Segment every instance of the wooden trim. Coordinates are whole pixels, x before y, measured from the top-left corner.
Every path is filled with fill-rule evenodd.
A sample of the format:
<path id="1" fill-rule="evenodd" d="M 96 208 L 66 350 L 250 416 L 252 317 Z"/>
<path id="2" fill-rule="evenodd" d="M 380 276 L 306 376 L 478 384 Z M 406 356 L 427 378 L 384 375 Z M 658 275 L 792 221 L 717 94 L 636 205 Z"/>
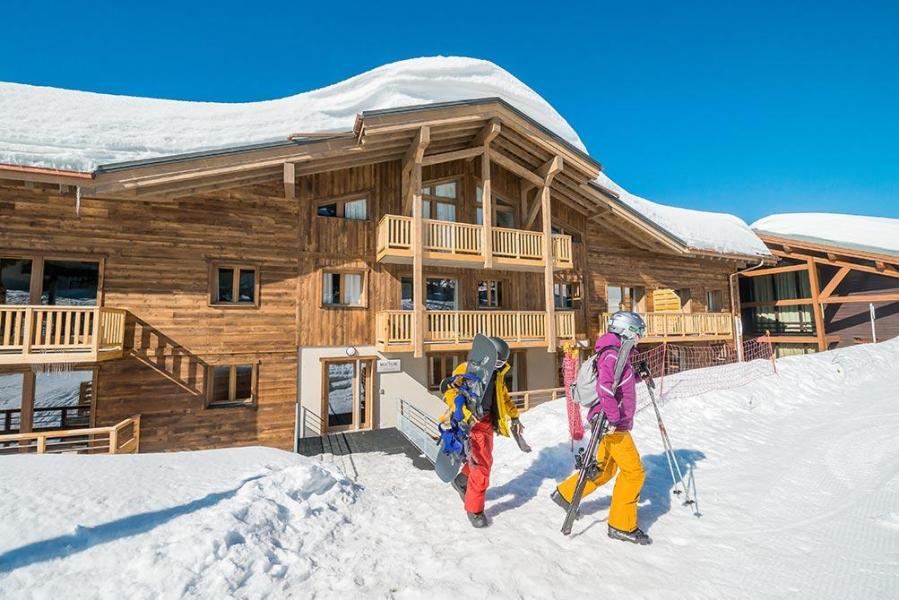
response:
<path id="1" fill-rule="evenodd" d="M 426 166 L 458 160 L 469 159 L 474 158 L 483 154 L 484 150 L 483 145 L 471 148 L 467 148 L 460 150 L 424 156 L 421 162 L 422 166 Z"/>
<path id="2" fill-rule="evenodd" d="M 860 294 L 848 296 L 831 296 L 826 298 L 820 299 L 820 304 L 866 303 L 864 302 L 899 302 L 899 293 L 880 293 L 878 294 Z"/>
<path id="3" fill-rule="evenodd" d="M 253 407 L 258 407 L 258 399 L 259 361 L 253 362 L 237 361 L 235 362 L 211 362 L 206 366 L 205 399 L 204 408 L 208 410 L 215 410 L 228 408 Z M 216 402 L 212 400 L 214 393 L 214 372 L 216 368 L 229 367 L 228 394 L 228 400 Z M 251 395 L 249 399 L 240 399 L 236 398 L 237 386 L 237 367 L 251 367 Z"/>
<path id="4" fill-rule="evenodd" d="M 513 160 L 497 152 L 490 157 L 491 161 L 497 164 L 516 175 L 528 181 L 538 187 L 544 186 L 544 179 Z"/>
<path id="5" fill-rule="evenodd" d="M 489 146 L 485 144 L 484 149 L 484 153 L 481 159 L 481 186 L 482 192 L 481 197 L 482 219 L 484 266 L 485 269 L 492 269 L 494 265 L 493 248 L 493 223 L 494 219 L 493 196 L 491 173 L 491 162 L 493 153 L 490 150 Z"/>
<path id="6" fill-rule="evenodd" d="M 823 351 L 827 349 L 827 342 L 825 338 L 825 327 L 822 307 L 819 301 L 820 294 L 820 290 L 817 267 L 813 259 L 808 258 L 808 273 L 811 292 L 813 303 L 812 305 L 815 323 L 815 329 L 818 340 L 818 347 L 819 351 Z"/>
<path id="7" fill-rule="evenodd" d="M 810 305 L 815 302 L 813 298 L 800 298 L 798 299 L 785 299 L 769 301 L 747 302 L 740 303 L 742 308 L 774 307 Z"/>
<path id="8" fill-rule="evenodd" d="M 364 267 L 322 267 L 320 273 L 318 287 L 318 295 L 320 303 L 320 307 L 324 309 L 367 309 L 368 305 L 369 269 Z M 328 274 L 340 274 L 343 281 L 343 275 L 350 274 L 358 274 L 362 275 L 362 286 L 360 304 L 333 304 L 324 302 L 324 277 Z"/>
<path id="9" fill-rule="evenodd" d="M 863 260 L 869 260 L 874 262 L 881 261 L 885 263 L 899 264 L 899 257 L 860 250 L 846 248 L 841 246 L 822 244 L 787 238 L 761 232 L 757 232 L 758 237 L 768 245 L 781 245 L 787 255 L 795 255 L 808 256 L 795 252 L 794 247 L 809 251 L 819 252 L 826 255 L 850 257 Z M 773 254 L 778 255 L 779 251 L 771 249 Z M 845 261 L 829 259 L 835 263 Z"/>
<path id="10" fill-rule="evenodd" d="M 800 271 L 804 271 L 808 269 L 808 264 L 800 264 L 796 265 L 791 265 L 751 271 L 744 273 L 739 273 L 740 276 L 749 278 L 754 277 L 766 276 L 789 272 Z"/>
<path id="11" fill-rule="evenodd" d="M 261 269 L 258 264 L 234 262 L 226 260 L 210 260 L 208 267 L 208 284 L 207 305 L 214 308 L 241 308 L 248 309 L 259 308 L 261 303 Z M 250 302 L 239 302 L 239 279 L 241 271 L 254 271 L 254 300 Z M 218 300 L 218 273 L 220 269 L 232 269 L 232 295 L 233 301 L 227 302 Z"/>
<path id="12" fill-rule="evenodd" d="M 831 295 L 845 278 L 851 270 L 849 267 L 841 267 L 839 270 L 822 290 L 819 297 L 819 301 L 822 301 L 830 297 Z"/>
<path id="13" fill-rule="evenodd" d="M 285 162 L 283 166 L 283 177 L 285 192 L 285 199 L 296 199 L 296 164 Z"/>

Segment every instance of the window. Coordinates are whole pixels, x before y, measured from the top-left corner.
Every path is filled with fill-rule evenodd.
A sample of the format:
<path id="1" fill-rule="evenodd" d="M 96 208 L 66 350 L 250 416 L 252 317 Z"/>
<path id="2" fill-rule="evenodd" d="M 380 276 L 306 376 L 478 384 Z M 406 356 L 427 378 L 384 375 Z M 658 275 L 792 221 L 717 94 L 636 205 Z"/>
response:
<path id="1" fill-rule="evenodd" d="M 567 227 L 555 224 L 551 224 L 551 233 L 558 235 L 569 235 L 572 239 L 572 243 L 577 243 L 581 241 L 581 237 L 580 233 Z"/>
<path id="2" fill-rule="evenodd" d="M 555 308 L 560 309 L 572 309 L 579 308 L 580 304 L 580 282 L 559 282 L 554 284 L 554 288 Z"/>
<path id="3" fill-rule="evenodd" d="M 644 299 L 645 293 L 643 287 L 630 287 L 626 286 L 608 285 L 607 292 L 608 312 L 612 313 L 620 311 L 640 311 L 644 310 Z"/>
<path id="4" fill-rule="evenodd" d="M 680 301 L 680 310 L 684 312 L 692 312 L 692 292 L 690 288 L 681 288 L 674 291 L 678 297 Z"/>
<path id="5" fill-rule="evenodd" d="M 422 188 L 422 198 L 423 218 L 455 222 L 456 217 L 458 194 L 458 184 L 456 180 L 452 180 L 439 183 L 431 183 Z"/>
<path id="6" fill-rule="evenodd" d="M 366 274 L 362 272 L 331 272 L 325 271 L 323 275 L 322 300 L 323 305 L 331 306 L 360 307 L 365 307 L 365 292 Z"/>
<path id="7" fill-rule="evenodd" d="M 707 306 L 707 312 L 725 312 L 723 296 L 724 295 L 722 290 L 707 290 L 706 294 Z"/>
<path id="8" fill-rule="evenodd" d="M 29 259 L 15 258 L 0 258 L 0 304 L 19 305 L 29 304 L 33 261 Z"/>
<path id="9" fill-rule="evenodd" d="M 251 306 L 257 306 L 259 293 L 258 286 L 258 271 L 256 267 L 239 265 L 213 264 L 212 269 L 213 275 L 211 301 L 212 305 Z"/>
<path id="10" fill-rule="evenodd" d="M 503 300 L 504 294 L 504 282 L 501 280 L 487 280 L 478 282 L 478 308 L 501 308 L 504 304 Z"/>
<path id="11" fill-rule="evenodd" d="M 258 370 L 256 365 L 218 365 L 209 367 L 208 374 L 207 407 L 211 408 L 253 404 L 256 400 L 256 389 Z"/>
<path id="12" fill-rule="evenodd" d="M 322 411 L 326 417 L 322 419 L 323 433 L 370 428 L 372 419 L 374 397 L 373 372 L 373 359 L 356 359 L 354 360 L 325 360 L 322 364 Z"/>
<path id="13" fill-rule="evenodd" d="M 507 389 L 512 392 L 525 390 L 527 386 L 526 377 L 526 352 L 522 351 L 513 351 L 510 356 L 509 364 L 510 368 L 506 375 L 505 381 Z"/>
<path id="14" fill-rule="evenodd" d="M 344 218 L 350 220 L 361 220 L 363 221 L 368 219 L 368 199 L 365 197 L 353 197 L 353 198 L 326 200 L 319 202 L 317 209 L 317 215 L 323 217 Z"/>
<path id="15" fill-rule="evenodd" d="M 516 228 L 516 218 L 514 206 L 510 203 L 499 197 L 493 194 L 494 218 L 493 227 Z M 483 225 L 483 190 L 479 184 L 476 188 L 476 224 Z"/>
<path id="16" fill-rule="evenodd" d="M 441 382 L 447 377 L 451 375 L 454 369 L 468 358 L 466 353 L 441 353 L 439 354 L 428 354 L 428 388 L 431 390 L 438 390 Z"/>
<path id="17" fill-rule="evenodd" d="M 457 287 L 457 280 L 448 278 L 426 278 L 426 288 L 425 309 L 430 310 L 456 310 L 458 304 Z M 403 310 L 413 310 L 413 277 L 402 277 L 401 282 L 401 306 Z"/>

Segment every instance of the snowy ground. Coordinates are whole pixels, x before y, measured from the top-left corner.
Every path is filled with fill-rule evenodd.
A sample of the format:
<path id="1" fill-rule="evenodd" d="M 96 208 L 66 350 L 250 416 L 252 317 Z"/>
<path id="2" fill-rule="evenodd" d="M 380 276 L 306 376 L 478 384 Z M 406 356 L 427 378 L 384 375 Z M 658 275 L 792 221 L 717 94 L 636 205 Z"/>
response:
<path id="1" fill-rule="evenodd" d="M 610 541 L 604 534 L 610 489 L 590 497 L 570 539 L 559 534 L 563 513 L 546 498 L 558 480 L 568 474 L 572 462 L 562 402 L 544 404 L 523 416 L 534 452 L 525 456 L 504 439 L 497 443 L 495 475 L 486 510 L 494 525 L 486 531 L 471 530 L 456 495 L 431 473 L 415 470 L 405 456 L 362 455 L 326 458 L 323 463 L 264 448 L 118 457 L 30 456 L 3 458 L 0 497 L 0 598 L 340 597 L 450 598 L 455 597 L 571 598 L 576 595 L 658 598 L 895 598 L 899 596 L 899 401 L 896 390 L 899 340 L 881 344 L 780 360 L 779 373 L 738 389 L 672 401 L 662 408 L 681 463 L 693 466 L 701 518 L 671 500 L 669 478 L 651 412 L 640 413 L 634 434 L 649 475 L 640 508 L 640 523 L 656 541 L 648 548 Z M 357 483 L 344 478 L 337 469 L 360 474 Z"/>

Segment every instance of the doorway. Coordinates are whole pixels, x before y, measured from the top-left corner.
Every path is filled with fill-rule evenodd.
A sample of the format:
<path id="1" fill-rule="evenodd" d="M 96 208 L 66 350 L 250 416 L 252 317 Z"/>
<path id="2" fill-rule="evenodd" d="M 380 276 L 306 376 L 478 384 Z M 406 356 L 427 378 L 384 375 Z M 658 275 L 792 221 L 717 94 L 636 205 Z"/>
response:
<path id="1" fill-rule="evenodd" d="M 356 358 L 354 359 L 327 359 L 322 361 L 322 434 L 371 429 L 374 409 L 374 358 Z"/>

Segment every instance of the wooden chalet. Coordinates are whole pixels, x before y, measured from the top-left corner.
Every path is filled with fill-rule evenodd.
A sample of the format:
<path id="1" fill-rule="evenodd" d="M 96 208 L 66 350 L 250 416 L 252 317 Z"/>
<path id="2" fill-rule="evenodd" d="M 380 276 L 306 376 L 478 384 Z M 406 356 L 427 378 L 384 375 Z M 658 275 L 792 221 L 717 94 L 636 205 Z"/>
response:
<path id="1" fill-rule="evenodd" d="M 756 232 L 779 260 L 776 266 L 747 271 L 740 275 L 740 299 L 743 325 L 747 336 L 767 336 L 776 346 L 780 355 L 822 351 L 840 346 L 884 340 L 899 335 L 899 253 L 884 248 L 868 247 L 800 235 L 760 231 Z"/>
<path id="2" fill-rule="evenodd" d="M 257 444 L 293 449 L 298 436 L 393 426 L 401 400 L 437 411 L 436 385 L 462 360 L 476 332 L 502 336 L 513 347 L 512 389 L 558 393 L 557 352 L 563 344 L 591 346 L 612 311 L 631 308 L 646 315 L 652 342 L 734 342 L 731 275 L 758 262 L 758 257 L 694 250 L 595 183 L 601 165 L 501 99 L 489 98 L 360 113 L 351 132 L 286 135 L 281 142 L 103 166 L 90 174 L 0 165 L 0 382 L 21 395 L 21 406 L 4 412 L 5 434 L 28 434 L 42 405 L 43 380 L 72 378 L 92 388 L 77 427 L 115 428 L 138 414 L 142 452 Z M 50 427 L 66 428 L 64 409 L 50 407 L 58 413 Z M 833 259 L 838 271 L 850 262 L 847 254 Z"/>

